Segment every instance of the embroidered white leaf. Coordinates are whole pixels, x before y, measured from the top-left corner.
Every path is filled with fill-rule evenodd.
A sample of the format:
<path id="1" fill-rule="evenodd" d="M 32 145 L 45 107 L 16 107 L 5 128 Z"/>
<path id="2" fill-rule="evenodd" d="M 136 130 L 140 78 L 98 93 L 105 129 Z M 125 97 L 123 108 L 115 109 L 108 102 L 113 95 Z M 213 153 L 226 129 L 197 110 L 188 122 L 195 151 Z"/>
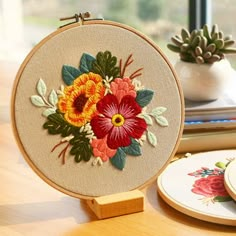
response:
<path id="1" fill-rule="evenodd" d="M 157 139 L 154 133 L 153 133 L 149 131 L 147 131 L 147 138 L 149 142 L 152 146 L 156 146 L 157 144 Z"/>
<path id="2" fill-rule="evenodd" d="M 39 95 L 44 96 L 46 95 L 47 88 L 45 82 L 40 78 L 37 84 L 37 90 Z"/>
<path id="3" fill-rule="evenodd" d="M 41 113 L 46 117 L 47 117 L 52 114 L 56 113 L 56 108 L 49 108 L 43 111 L 45 112 Z"/>
<path id="4" fill-rule="evenodd" d="M 144 119 L 147 124 L 148 125 L 152 125 L 153 123 L 151 116 L 145 113 L 146 114 L 142 114 L 140 117 Z"/>
<path id="5" fill-rule="evenodd" d="M 100 165 L 100 166 L 103 165 L 103 162 L 101 158 L 100 157 L 96 157 L 93 161 L 92 164 L 93 166 Z"/>
<path id="6" fill-rule="evenodd" d="M 167 110 L 167 108 L 163 107 L 157 107 L 155 108 L 154 108 L 150 114 L 154 116 L 154 117 L 159 116 Z"/>
<path id="7" fill-rule="evenodd" d="M 98 159 L 98 163 L 100 166 L 103 165 L 103 162 L 101 158 L 99 156 Z"/>
<path id="8" fill-rule="evenodd" d="M 58 98 L 56 93 L 55 90 L 52 90 L 49 96 L 49 101 L 54 107 L 58 102 Z"/>
<path id="9" fill-rule="evenodd" d="M 63 96 L 64 95 L 63 91 L 59 90 L 56 91 L 56 92 L 58 96 Z"/>
<path id="10" fill-rule="evenodd" d="M 165 117 L 161 116 L 156 116 L 155 118 L 158 124 L 161 126 L 165 127 L 169 125 L 167 119 Z"/>
<path id="11" fill-rule="evenodd" d="M 35 106 L 42 107 L 46 105 L 41 97 L 37 95 L 32 95 L 31 97 L 31 101 Z"/>

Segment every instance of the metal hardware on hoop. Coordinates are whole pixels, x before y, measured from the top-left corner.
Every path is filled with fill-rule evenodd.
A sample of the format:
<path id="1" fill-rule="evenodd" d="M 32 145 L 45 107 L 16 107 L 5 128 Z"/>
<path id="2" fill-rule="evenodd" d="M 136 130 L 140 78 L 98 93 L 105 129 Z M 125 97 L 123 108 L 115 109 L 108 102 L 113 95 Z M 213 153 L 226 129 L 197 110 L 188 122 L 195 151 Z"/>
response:
<path id="1" fill-rule="evenodd" d="M 61 28 L 68 25 L 76 23 L 80 23 L 82 26 L 84 21 L 99 20 L 105 20 L 102 18 L 89 18 L 91 17 L 91 13 L 90 12 L 86 12 L 84 13 L 75 14 L 74 16 L 68 17 L 60 18 L 60 21 L 70 20 L 74 19 L 75 20 L 59 27 L 60 28 Z"/>

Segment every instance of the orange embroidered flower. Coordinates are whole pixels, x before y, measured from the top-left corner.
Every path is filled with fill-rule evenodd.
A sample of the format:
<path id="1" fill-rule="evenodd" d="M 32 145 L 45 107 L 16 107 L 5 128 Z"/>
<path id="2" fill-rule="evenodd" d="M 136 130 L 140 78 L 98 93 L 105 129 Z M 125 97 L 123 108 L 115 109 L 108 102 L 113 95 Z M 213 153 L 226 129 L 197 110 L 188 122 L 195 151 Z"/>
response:
<path id="1" fill-rule="evenodd" d="M 81 75 L 75 79 L 73 85 L 67 86 L 64 90 L 64 96 L 59 99 L 58 106 L 59 110 L 64 114 L 64 118 L 71 124 L 75 126 L 80 127 L 84 125 L 92 119 L 97 113 L 96 103 L 104 97 L 105 89 L 102 82 L 102 78 L 100 75 L 89 72 L 91 73 Z"/>

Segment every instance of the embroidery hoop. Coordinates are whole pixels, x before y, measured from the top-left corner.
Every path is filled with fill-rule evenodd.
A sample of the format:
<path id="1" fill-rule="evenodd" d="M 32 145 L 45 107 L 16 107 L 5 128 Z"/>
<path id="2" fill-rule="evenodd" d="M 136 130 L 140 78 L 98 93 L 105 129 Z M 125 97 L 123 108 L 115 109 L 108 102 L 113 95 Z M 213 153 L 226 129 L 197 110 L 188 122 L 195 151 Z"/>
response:
<path id="1" fill-rule="evenodd" d="M 84 199 L 91 199 L 97 196 L 105 195 L 137 189 L 141 189 L 153 181 L 169 162 L 171 158 L 175 153 L 179 143 L 183 128 L 184 112 L 184 105 L 182 92 L 174 71 L 169 61 L 155 44 L 142 34 L 130 27 L 114 22 L 97 20 L 85 21 L 81 24 L 77 23 L 68 25 L 59 29 L 42 40 L 28 55 L 18 71 L 14 85 L 12 97 L 12 121 L 14 134 L 20 149 L 25 159 L 32 169 L 46 182 L 53 187 L 62 192 L 71 196 Z M 136 161 L 130 159 L 125 171 L 112 170 L 111 166 L 106 163 L 100 167 L 93 167 L 87 163 L 80 163 L 75 165 L 78 167 L 77 172 L 74 167 L 74 163 L 72 159 L 62 167 L 60 161 L 57 161 L 56 154 L 50 154 L 50 145 L 58 141 L 59 137 L 50 136 L 42 129 L 43 117 L 40 117 L 39 112 L 30 103 L 29 98 L 35 90 L 35 84 L 40 77 L 43 77 L 50 88 L 56 87 L 63 82 L 60 75 L 60 71 L 63 64 L 72 64 L 76 65 L 82 52 L 87 51 L 95 53 L 99 51 L 104 51 L 108 48 L 119 56 L 125 53 L 127 49 L 134 52 L 137 63 L 148 63 L 143 57 L 149 55 L 153 60 L 148 65 L 142 64 L 146 71 L 150 70 L 158 74 L 154 81 L 141 80 L 145 86 L 153 88 L 153 83 L 157 82 L 158 94 L 159 105 L 165 105 L 168 109 L 168 117 L 170 125 L 167 132 L 160 132 L 159 146 L 155 150 L 144 148 L 142 157 L 137 157 Z M 90 38 L 85 39 L 83 35 L 88 36 L 90 33 Z M 120 40 L 117 41 L 117 35 L 114 34 L 118 34 Z M 96 35 L 94 40 L 91 36 Z M 101 175 L 104 177 L 102 182 Z M 131 168 L 132 163 L 135 165 Z M 158 66 L 158 70 L 154 69 Z"/>
<path id="2" fill-rule="evenodd" d="M 209 204 L 208 206 L 203 204 L 201 200 L 205 197 L 191 192 L 192 186 L 195 180 L 198 179 L 193 176 L 188 176 L 188 174 L 200 169 L 203 167 L 209 167 L 214 168 L 216 162 L 225 162 L 227 158 L 235 158 L 236 150 L 221 150 L 219 151 L 215 151 L 199 153 L 193 155 L 188 158 L 182 158 L 170 164 L 161 174 L 158 178 L 157 182 L 158 186 L 158 192 L 165 202 L 175 209 L 185 214 L 194 218 L 209 222 L 220 224 L 235 226 L 236 224 L 236 219 L 235 215 L 236 211 L 235 203 L 233 201 L 225 202 L 217 202 Z M 174 182 L 169 180 L 172 180 L 174 175 Z"/>
<path id="3" fill-rule="evenodd" d="M 232 161 L 226 169 L 225 172 L 225 186 L 228 192 L 232 198 L 236 201 L 236 161 L 233 161 L 233 163 Z"/>

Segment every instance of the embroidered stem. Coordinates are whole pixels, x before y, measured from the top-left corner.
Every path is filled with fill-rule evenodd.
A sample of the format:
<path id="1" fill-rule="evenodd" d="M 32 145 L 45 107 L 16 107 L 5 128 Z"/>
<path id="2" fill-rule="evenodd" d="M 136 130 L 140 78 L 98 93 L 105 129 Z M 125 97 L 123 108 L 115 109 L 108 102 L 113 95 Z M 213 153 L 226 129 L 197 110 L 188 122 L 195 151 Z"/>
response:
<path id="1" fill-rule="evenodd" d="M 41 96 L 43 100 L 47 106 L 45 107 L 54 108 L 54 106 L 49 103 L 44 96 Z"/>
<path id="2" fill-rule="evenodd" d="M 60 141 L 59 143 L 55 145 L 51 151 L 52 152 L 58 147 L 64 143 L 68 142 L 66 141 Z"/>
<path id="3" fill-rule="evenodd" d="M 129 65 L 133 63 L 134 59 L 133 61 L 132 56 L 134 55 L 130 54 L 127 59 L 125 63 L 123 69 L 122 66 L 122 58 L 119 63 L 119 64 L 121 72 L 120 76 L 122 77 L 120 78 L 124 78 L 126 70 Z M 131 79 L 133 79 L 142 75 L 141 70 L 142 72 L 143 68 L 141 68 L 132 73 L 129 77 Z"/>
<path id="4" fill-rule="evenodd" d="M 215 197 L 205 197 L 199 200 L 203 201 L 201 202 L 204 204 L 208 206 L 211 202 L 212 203 L 214 204 L 215 203 L 214 198 Z"/>
<path id="5" fill-rule="evenodd" d="M 122 58 L 120 61 L 121 77 L 122 78 L 123 78 L 126 70 L 128 66 L 132 63 L 133 63 L 134 60 L 132 58 L 132 54 L 130 54 L 125 63 L 123 69 L 122 68 Z"/>
<path id="6" fill-rule="evenodd" d="M 62 164 L 64 165 L 65 164 L 66 152 L 70 145 L 70 143 L 68 143 L 65 148 L 64 147 L 60 153 L 59 152 L 58 158 L 62 157 Z M 61 141 L 57 144 L 55 145 L 51 151 L 52 152 L 58 147 L 63 144 L 69 142 L 67 140 L 65 141 Z"/>
<path id="7" fill-rule="evenodd" d="M 70 144 L 69 142 L 63 150 L 62 150 L 58 156 L 59 159 L 62 155 L 62 164 L 64 165 L 65 164 L 66 152 L 68 148 L 70 145 Z"/>
<path id="8" fill-rule="evenodd" d="M 133 79 L 142 75 L 143 74 L 139 71 L 143 70 L 143 68 L 141 68 L 132 73 L 129 77 L 131 79 Z M 139 72 L 140 72 L 140 73 L 139 74 Z"/>

